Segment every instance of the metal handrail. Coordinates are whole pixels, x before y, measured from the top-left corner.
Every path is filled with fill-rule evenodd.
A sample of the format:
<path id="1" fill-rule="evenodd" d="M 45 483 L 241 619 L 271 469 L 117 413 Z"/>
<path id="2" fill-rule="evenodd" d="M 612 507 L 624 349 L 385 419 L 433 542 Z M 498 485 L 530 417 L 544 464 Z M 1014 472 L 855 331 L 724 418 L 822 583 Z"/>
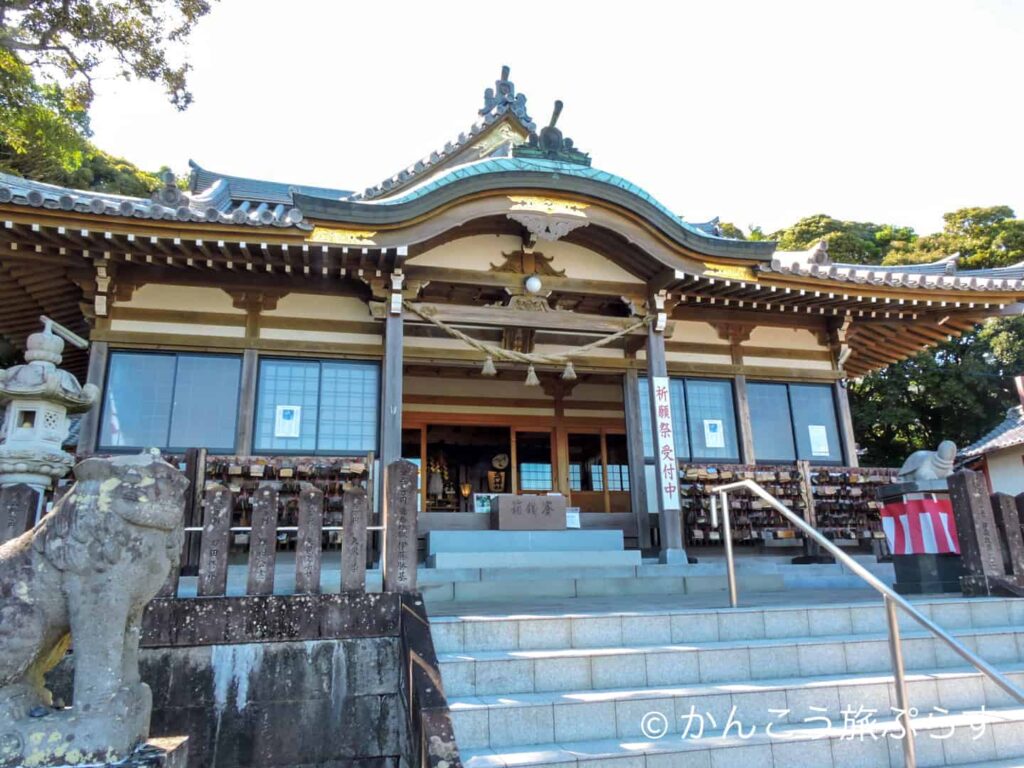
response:
<path id="1" fill-rule="evenodd" d="M 787 520 L 801 530 L 840 562 L 883 596 L 888 624 L 890 652 L 893 666 L 898 710 L 897 720 L 903 719 L 902 739 L 906 768 L 916 768 L 916 752 L 910 722 L 902 648 L 896 607 L 901 608 L 920 625 L 945 642 L 950 648 L 1020 703 L 1024 704 L 1024 692 L 1008 679 L 916 609 L 905 599 L 884 583 L 810 524 L 779 501 L 754 481 L 748 479 L 719 486 L 716 490 L 720 502 L 726 560 L 730 607 L 737 608 L 738 600 L 736 578 L 727 495 L 731 491 L 745 489 L 760 497 Z M 712 495 L 712 526 L 718 528 L 717 509 Z"/>
<path id="2" fill-rule="evenodd" d="M 235 533 L 240 532 L 252 532 L 252 526 L 237 526 L 229 528 L 229 532 Z M 299 530 L 298 526 L 278 526 L 274 529 L 278 532 L 296 532 Z M 193 533 L 202 532 L 205 530 L 204 526 L 188 526 L 183 529 L 185 533 Z M 341 526 L 322 526 L 321 532 L 341 532 L 345 529 Z M 371 532 L 376 531 L 384 532 L 385 526 L 367 526 L 366 530 Z"/>

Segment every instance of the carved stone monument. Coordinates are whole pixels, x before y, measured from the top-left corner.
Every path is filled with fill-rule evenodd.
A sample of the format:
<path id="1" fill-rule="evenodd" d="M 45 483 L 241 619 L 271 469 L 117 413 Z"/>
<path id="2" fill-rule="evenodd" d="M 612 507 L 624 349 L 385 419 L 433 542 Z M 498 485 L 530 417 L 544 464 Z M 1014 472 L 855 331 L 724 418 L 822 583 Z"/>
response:
<path id="1" fill-rule="evenodd" d="M 936 451 L 922 450 L 912 453 L 903 464 L 894 483 L 879 488 L 879 496 L 884 504 L 881 516 L 896 575 L 895 589 L 903 594 L 951 593 L 960 591 L 963 567 L 955 517 L 949 496 L 949 479 L 957 452 L 956 445 L 947 439 L 940 443 Z"/>
<path id="2" fill-rule="evenodd" d="M 384 516 L 386 531 L 383 564 L 383 576 L 384 590 L 388 592 L 415 592 L 417 588 L 418 541 L 417 534 L 416 491 L 418 468 L 407 460 L 391 462 L 385 469 L 384 480 L 385 491 Z"/>
<path id="3" fill-rule="evenodd" d="M 922 450 L 916 451 L 907 458 L 897 475 L 897 481 L 905 483 L 944 479 L 952 473 L 953 464 L 957 454 L 956 444 L 949 440 L 944 440 L 939 445 L 936 451 Z"/>
<path id="4" fill-rule="evenodd" d="M 949 485 L 959 535 L 964 571 L 961 581 L 964 596 L 1008 595 L 1024 596 L 1024 588 L 1015 575 L 1014 565 L 1003 560 L 1007 556 L 1020 556 L 1020 536 L 1014 534 L 1012 543 L 1004 541 L 993 505 L 994 500 L 1002 507 L 1001 494 L 990 496 L 984 475 L 968 470 L 960 470 L 951 477 Z M 1008 520 L 1003 516 L 1003 521 L 1020 524 L 1015 520 Z M 1016 553 L 1010 548 L 1016 545 Z"/>
<path id="5" fill-rule="evenodd" d="M 153 694 L 139 678 L 138 647 L 142 611 L 178 564 L 183 540 L 183 514 L 187 481 L 177 469 L 161 460 L 155 451 L 109 459 L 90 458 L 75 466 L 75 485 L 34 529 L 0 546 L 0 766 L 40 766 L 114 762 L 128 758 L 148 736 Z M 43 677 L 63 656 L 73 638 L 75 666 L 72 707 L 55 710 Z"/>
<path id="6" fill-rule="evenodd" d="M 0 429 L 0 503 L 5 519 L 0 524 L 0 543 L 21 534 L 34 523 L 42 494 L 53 481 L 66 475 L 75 460 L 61 448 L 69 433 L 68 414 L 80 413 L 92 408 L 98 396 L 98 389 L 89 383 L 83 387 L 71 373 L 56 367 L 61 363 L 65 337 L 77 346 L 84 348 L 88 342 L 43 316 L 44 330 L 28 336 L 24 364 L 0 370 L 0 407 L 5 407 L 3 423 Z"/>

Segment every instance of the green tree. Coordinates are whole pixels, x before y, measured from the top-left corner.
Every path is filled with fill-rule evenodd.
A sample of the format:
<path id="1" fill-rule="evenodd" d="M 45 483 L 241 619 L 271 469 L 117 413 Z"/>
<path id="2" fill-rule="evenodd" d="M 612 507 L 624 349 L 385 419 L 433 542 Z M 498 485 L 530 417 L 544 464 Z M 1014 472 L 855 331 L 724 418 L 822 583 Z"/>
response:
<path id="1" fill-rule="evenodd" d="M 849 387 L 856 438 L 865 453 L 861 463 L 874 466 L 899 466 L 910 453 L 921 448 L 934 449 L 941 440 L 950 439 L 963 447 L 973 442 L 1003 419 L 1007 408 L 1017 402 L 1011 377 L 1024 368 L 1024 318 L 990 321 L 977 331 L 946 342 L 933 349 L 869 374 Z"/>
<path id="2" fill-rule="evenodd" d="M 862 222 L 842 221 L 825 214 L 817 214 L 802 219 L 792 226 L 772 234 L 771 238 L 778 241 L 780 250 L 789 251 L 807 250 L 821 240 L 827 241 L 830 257 L 834 262 L 860 264 L 880 264 L 892 247 L 898 243 L 912 243 L 917 237 L 911 228 Z"/>
<path id="3" fill-rule="evenodd" d="M 964 269 L 973 269 L 1006 266 L 1024 261 L 1024 220 L 1016 219 L 1013 210 L 1007 206 L 964 208 L 944 215 L 944 227 L 942 232 L 919 238 L 915 241 L 893 247 L 887 257 L 886 263 L 923 263 L 957 253 L 960 267 Z"/>
<path id="4" fill-rule="evenodd" d="M 162 82 L 172 103 L 180 109 L 186 108 L 193 98 L 187 87 L 188 63 L 172 63 L 173 46 L 186 38 L 200 18 L 209 12 L 211 3 L 205 0 L 14 0 L 0 3 L 0 48 L 14 53 L 37 73 L 65 84 L 82 109 L 87 109 L 94 95 L 93 80 L 105 64 L 113 65 L 121 77 L 142 79 Z"/>
<path id="5" fill-rule="evenodd" d="M 90 143 L 88 108 L 94 96 L 93 79 L 113 68 L 120 77 L 155 80 L 163 83 L 174 106 L 184 110 L 193 99 L 187 88 L 188 65 L 172 63 L 174 49 L 184 42 L 197 21 L 210 10 L 209 0 L 22 0 L 0 3 L 0 171 L 67 186 L 134 195 L 145 195 L 159 184 L 155 174 L 144 172 L 125 160 L 107 154 Z"/>
<path id="6" fill-rule="evenodd" d="M 1003 419 L 1007 408 L 1017 403 L 1011 377 L 1024 371 L 1024 318 L 992 319 L 974 331 L 901 362 L 872 373 L 851 385 L 851 404 L 858 441 L 866 451 L 864 463 L 897 466 L 913 449 L 934 448 L 941 439 L 953 439 L 961 448 L 973 442 Z M 884 262 L 888 264 L 924 263 L 958 253 L 960 269 L 1001 267 L 1024 261 L 1024 222 L 1015 218 L 1013 210 L 1005 206 L 984 208 L 966 208 L 945 214 L 943 232 L 916 238 L 893 239 Z"/>
<path id="7" fill-rule="evenodd" d="M 741 228 L 730 222 L 720 222 L 719 227 L 722 237 L 741 240 L 745 240 L 746 237 Z"/>

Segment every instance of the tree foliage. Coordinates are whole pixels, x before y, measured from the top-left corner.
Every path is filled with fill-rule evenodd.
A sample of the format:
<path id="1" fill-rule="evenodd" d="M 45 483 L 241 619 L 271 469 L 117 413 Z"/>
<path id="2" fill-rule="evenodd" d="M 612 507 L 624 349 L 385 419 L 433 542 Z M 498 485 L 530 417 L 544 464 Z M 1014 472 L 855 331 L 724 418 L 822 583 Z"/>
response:
<path id="1" fill-rule="evenodd" d="M 188 64 L 172 62 L 172 47 L 187 38 L 197 22 L 211 10 L 209 0 L 11 0 L 0 3 L 0 48 L 15 54 L 44 79 L 55 79 L 65 84 L 67 96 L 81 109 L 87 109 L 94 95 L 93 80 L 105 64 L 113 66 L 121 77 L 158 81 L 163 84 L 172 103 L 180 109 L 186 108 L 193 98 L 187 87 Z"/>
<path id="2" fill-rule="evenodd" d="M 155 80 L 163 83 L 173 104 L 183 110 L 193 99 L 187 88 L 188 65 L 172 63 L 173 48 L 184 41 L 198 20 L 210 10 L 209 0 L 14 0 L 0 3 L 0 171 L 65 186 L 139 196 L 146 195 L 160 184 L 157 177 L 92 145 L 88 111 L 93 98 L 93 79 L 113 66 L 120 77 Z"/>
<path id="3" fill-rule="evenodd" d="M 8 51 L 0 50 L 0 171 L 60 185 L 140 196 L 147 194 L 158 185 L 157 176 L 140 170 L 126 161 L 112 156 L 94 147 L 85 137 L 88 130 L 87 113 L 74 99 L 68 99 L 65 90 L 57 83 L 40 84 L 33 77 L 29 68 Z"/>
<path id="4" fill-rule="evenodd" d="M 867 375 L 850 386 L 853 420 L 858 443 L 865 452 L 863 463 L 875 466 L 899 466 L 910 453 L 921 448 L 934 449 L 942 439 L 950 439 L 963 447 L 975 441 L 1004 418 L 1006 408 L 1017 402 L 1011 377 L 1024 369 L 1024 318 L 988 321 L 979 331 L 946 342 L 931 350 Z"/>
<path id="5" fill-rule="evenodd" d="M 897 465 L 913 450 L 935 447 L 941 439 L 953 439 L 961 448 L 975 441 L 1004 418 L 1006 409 L 1017 402 L 1011 378 L 1024 371 L 1024 318 L 991 319 L 977 330 L 871 374 L 851 385 L 851 403 L 858 442 L 865 451 L 864 464 Z M 883 259 L 886 264 L 923 263 L 957 253 L 961 269 L 1006 266 L 1024 261 L 1024 221 L 1018 220 L 1008 206 L 966 208 L 945 214 L 943 232 L 893 242 Z"/>
<path id="6" fill-rule="evenodd" d="M 831 259 L 836 262 L 858 264 L 874 264 L 881 263 L 890 250 L 901 245 L 914 243 L 916 236 L 912 228 L 839 220 L 825 214 L 818 214 L 802 219 L 791 227 L 773 233 L 770 238 L 778 241 L 778 250 L 789 251 L 807 250 L 820 241 L 826 241 Z"/>

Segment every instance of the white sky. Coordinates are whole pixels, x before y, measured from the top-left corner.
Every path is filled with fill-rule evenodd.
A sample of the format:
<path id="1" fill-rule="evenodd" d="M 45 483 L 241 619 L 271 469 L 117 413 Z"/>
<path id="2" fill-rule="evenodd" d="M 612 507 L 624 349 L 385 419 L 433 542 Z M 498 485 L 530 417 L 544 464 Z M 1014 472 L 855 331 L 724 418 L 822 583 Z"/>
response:
<path id="1" fill-rule="evenodd" d="M 1008 204 L 1024 216 L 1024 101 L 1020 97 L 1024 44 L 1024 2 L 994 1 L 694 2 L 335 2 L 327 0 L 221 0 L 193 34 L 188 50 L 195 104 L 179 115 L 154 84 L 103 81 L 93 108 L 94 139 L 101 147 L 152 170 L 164 164 L 185 173 L 189 157 L 215 172 L 360 190 L 439 148 L 476 120 L 483 93 L 506 63 L 536 122 L 547 123 L 555 97 L 566 103 L 558 126 L 603 169 L 628 178 L 691 221 L 714 217 L 771 231 L 812 213 L 914 226 L 920 233 L 940 229 L 942 213 L 962 206 Z"/>

